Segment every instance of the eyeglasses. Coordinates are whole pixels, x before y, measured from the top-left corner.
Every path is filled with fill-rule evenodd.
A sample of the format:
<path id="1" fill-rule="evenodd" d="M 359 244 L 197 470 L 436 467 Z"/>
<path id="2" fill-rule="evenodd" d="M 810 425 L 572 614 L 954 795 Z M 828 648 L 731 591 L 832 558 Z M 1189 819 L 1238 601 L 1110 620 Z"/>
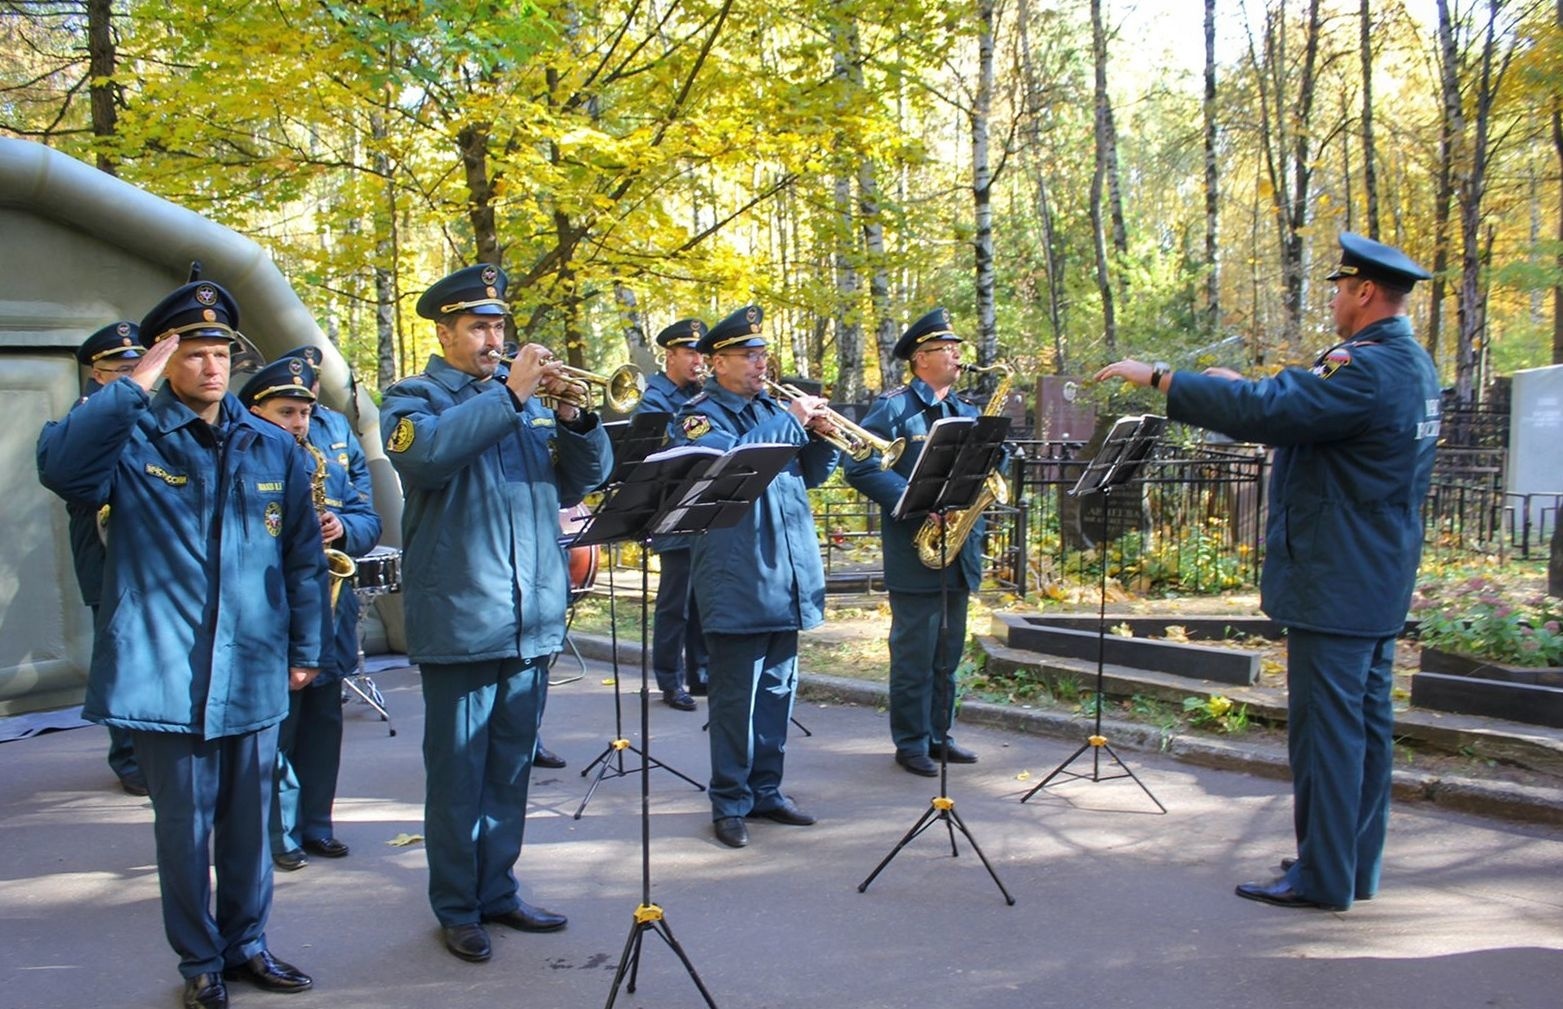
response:
<path id="1" fill-rule="evenodd" d="M 92 370 L 114 375 L 119 376 L 131 374 L 135 369 L 136 365 L 132 363 L 126 363 L 112 366 L 94 364 Z"/>
<path id="2" fill-rule="evenodd" d="M 716 356 L 735 359 L 740 358 L 744 359 L 751 364 L 757 364 L 767 361 L 769 356 L 769 352 L 765 350 L 752 350 L 745 352 L 724 352 Z"/>
<path id="3" fill-rule="evenodd" d="M 917 352 L 921 354 L 938 353 L 943 353 L 953 355 L 959 355 L 960 351 L 960 344 L 951 342 L 953 343 L 944 343 L 934 346 L 919 348 Z"/>

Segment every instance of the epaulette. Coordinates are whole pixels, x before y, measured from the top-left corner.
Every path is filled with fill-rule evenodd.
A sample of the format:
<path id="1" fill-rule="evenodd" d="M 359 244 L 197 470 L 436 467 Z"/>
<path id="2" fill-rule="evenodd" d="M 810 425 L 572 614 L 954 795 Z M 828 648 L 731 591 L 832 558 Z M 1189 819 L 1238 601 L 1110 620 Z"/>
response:
<path id="1" fill-rule="evenodd" d="M 910 386 L 905 385 L 883 392 L 880 398 L 888 400 L 897 398 L 906 395 L 910 390 Z"/>
<path id="2" fill-rule="evenodd" d="M 686 407 L 700 403 L 706 400 L 709 396 L 708 391 L 703 390 L 685 402 L 684 406 Z"/>

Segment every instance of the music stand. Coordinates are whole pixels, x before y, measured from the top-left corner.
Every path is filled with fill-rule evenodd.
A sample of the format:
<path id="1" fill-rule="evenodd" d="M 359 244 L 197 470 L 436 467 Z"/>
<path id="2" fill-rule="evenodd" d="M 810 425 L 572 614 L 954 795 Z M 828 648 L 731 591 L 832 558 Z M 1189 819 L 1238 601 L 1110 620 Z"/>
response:
<path id="1" fill-rule="evenodd" d="M 972 507 L 989 475 L 1004 459 L 1003 443 L 1008 434 L 1010 419 L 1000 416 L 942 418 L 933 424 L 902 495 L 891 515 L 894 520 L 911 520 L 934 512 L 940 516 L 941 606 L 938 648 L 942 649 L 948 629 L 948 569 L 945 538 L 946 517 L 950 511 Z M 934 726 L 945 741 L 940 753 L 940 789 L 927 809 L 857 889 L 861 894 L 903 849 L 935 823 L 943 822 L 948 828 L 952 857 L 959 857 L 954 831 L 960 830 L 1003 895 L 1007 906 L 1015 903 L 948 796 L 949 704 L 941 704 L 934 714 Z"/>
<path id="2" fill-rule="evenodd" d="M 576 544 L 585 545 L 633 539 L 641 541 L 641 668 L 640 673 L 641 807 L 642 892 L 605 1007 L 611 1009 L 627 976 L 627 992 L 635 992 L 642 941 L 648 929 L 658 934 L 680 960 L 708 1006 L 715 1009 L 715 1002 L 665 920 L 662 908 L 651 901 L 650 855 L 649 772 L 651 765 L 665 766 L 650 756 L 649 709 L 649 623 L 648 553 L 652 535 L 696 535 L 737 524 L 783 467 L 799 452 L 799 446 L 750 442 L 724 453 L 698 446 L 683 446 L 653 455 L 624 473 L 622 481 L 611 487 Z M 619 749 L 631 748 L 625 740 L 614 741 Z"/>
<path id="3" fill-rule="evenodd" d="M 1139 786 L 1164 815 L 1166 808 L 1111 747 L 1102 730 L 1102 711 L 1104 704 L 1105 602 L 1109 525 L 1109 507 L 1112 491 L 1133 481 L 1153 449 L 1166 423 L 1166 418 L 1156 415 L 1125 416 L 1115 422 L 1097 453 L 1068 494 L 1079 499 L 1096 492 L 1102 495 L 1100 531 L 1099 635 L 1095 691 L 1094 729 L 1087 741 L 1019 800 L 1023 803 L 1059 776 L 1099 782 L 1129 777 Z M 1088 749 L 1092 751 L 1092 769 L 1089 775 L 1066 769 Z M 1101 772 L 1101 754 L 1104 750 L 1124 772 L 1104 776 Z"/>
<path id="4" fill-rule="evenodd" d="M 623 532 L 630 524 L 607 512 L 610 498 L 615 501 L 614 510 L 635 506 L 639 512 L 644 510 L 645 500 L 617 493 L 628 475 L 664 443 L 671 413 L 650 411 L 634 415 L 628 420 L 605 424 L 616 459 L 603 501 L 580 534 L 560 539 L 563 547 L 603 545 L 634 537 L 628 534 L 602 538 L 608 531 Z M 635 768 L 625 768 L 625 752 L 630 751 L 645 760 L 649 759 L 626 738 L 623 725 L 614 574 L 610 555 L 608 589 L 610 612 L 610 645 L 613 680 L 615 732 L 603 751 L 579 773 L 585 778 L 595 767 L 597 771 L 572 818 L 579 820 L 597 788 L 606 776 L 622 777 L 634 773 Z M 650 761 L 656 766 L 665 769 L 703 791 L 704 785 L 661 761 Z M 645 630 L 645 548 L 642 552 L 642 638 Z M 588 540 L 586 532 L 597 525 L 600 515 L 603 519 L 598 535 Z"/>

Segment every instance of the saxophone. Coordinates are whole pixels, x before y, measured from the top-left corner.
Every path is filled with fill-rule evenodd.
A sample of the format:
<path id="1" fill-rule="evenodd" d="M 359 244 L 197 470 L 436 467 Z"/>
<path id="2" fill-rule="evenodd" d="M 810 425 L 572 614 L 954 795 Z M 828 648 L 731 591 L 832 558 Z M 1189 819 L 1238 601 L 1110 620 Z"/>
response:
<path id="1" fill-rule="evenodd" d="M 342 584 L 356 575 L 357 567 L 356 562 L 344 552 L 330 547 L 325 547 L 324 551 L 330 575 L 330 602 L 333 613 L 340 595 Z M 306 438 L 298 438 L 300 444 L 314 460 L 315 468 L 311 476 L 312 503 L 318 516 L 323 516 L 327 510 L 326 492 L 327 462 L 323 453 Z"/>
<path id="2" fill-rule="evenodd" d="M 944 546 L 941 553 L 940 526 L 931 514 L 912 538 L 923 566 L 933 569 L 944 568 L 958 557 L 966 541 L 987 508 L 994 503 L 1007 504 L 1009 500 L 1009 487 L 997 469 L 989 475 L 975 503 L 969 508 L 949 511 L 945 516 Z M 1002 361 L 986 367 L 968 366 L 963 371 L 978 373 L 1000 371 L 1002 376 L 982 412 L 983 416 L 995 416 L 1004 405 L 1013 384 L 1013 369 Z"/>

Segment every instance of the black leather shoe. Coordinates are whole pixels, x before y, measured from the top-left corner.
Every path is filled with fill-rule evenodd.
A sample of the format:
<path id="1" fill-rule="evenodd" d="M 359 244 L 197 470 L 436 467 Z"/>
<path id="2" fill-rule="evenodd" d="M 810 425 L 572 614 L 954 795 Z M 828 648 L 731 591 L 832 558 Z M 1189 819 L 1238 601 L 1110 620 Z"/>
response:
<path id="1" fill-rule="evenodd" d="M 1305 897 L 1290 888 L 1289 884 L 1282 878 L 1268 884 L 1255 883 L 1251 882 L 1237 885 L 1234 892 L 1239 896 L 1248 899 L 1286 908 L 1306 908 L 1333 911 L 1346 911 L 1344 906 L 1324 904 Z"/>
<path id="2" fill-rule="evenodd" d="M 562 930 L 567 924 L 567 916 L 530 905 L 522 900 L 514 910 L 500 914 L 483 916 L 483 921 L 502 924 L 520 931 L 538 933 Z"/>
<path id="3" fill-rule="evenodd" d="M 483 962 L 490 959 L 492 950 L 489 938 L 486 931 L 481 924 L 474 923 L 442 927 L 443 938 L 446 948 L 457 957 L 470 962 Z"/>
<path id="4" fill-rule="evenodd" d="M 144 778 L 138 775 L 121 775 L 118 780 L 120 788 L 129 795 L 139 797 L 145 797 L 149 795 L 149 788 Z"/>
<path id="5" fill-rule="evenodd" d="M 349 846 L 333 837 L 328 837 L 323 839 L 303 841 L 303 849 L 311 854 L 327 858 L 342 858 L 348 856 L 350 852 Z"/>
<path id="6" fill-rule="evenodd" d="M 955 764 L 976 764 L 979 758 L 976 753 L 953 742 L 945 744 L 934 744 L 930 746 L 929 758 L 936 762 L 941 757 L 941 751 L 947 750 L 946 763 Z"/>
<path id="7" fill-rule="evenodd" d="M 924 754 L 907 755 L 898 753 L 895 758 L 897 763 L 911 773 L 926 777 L 938 777 L 939 771 L 937 763 Z"/>
<path id="8" fill-rule="evenodd" d="M 688 693 L 694 696 L 708 696 L 708 684 L 704 681 L 697 681 L 688 685 Z"/>
<path id="9" fill-rule="evenodd" d="M 275 867 L 284 871 L 296 871 L 308 864 L 308 856 L 301 850 L 292 850 L 274 854 L 272 858 Z"/>
<path id="10" fill-rule="evenodd" d="M 1288 871 L 1297 863 L 1298 859 L 1294 857 L 1285 857 L 1280 862 L 1280 867 L 1282 872 Z"/>
<path id="11" fill-rule="evenodd" d="M 690 693 L 681 687 L 673 690 L 663 691 L 662 697 L 663 703 L 672 708 L 683 711 L 693 711 L 696 707 L 696 703 Z"/>
<path id="12" fill-rule="evenodd" d="M 754 811 L 749 814 L 750 818 L 763 817 L 782 824 L 804 826 L 817 823 L 816 817 L 801 810 L 790 797 L 782 796 L 781 804 L 773 808 L 761 811 Z"/>
<path id="13" fill-rule="evenodd" d="M 746 825 L 743 818 L 734 816 L 716 819 L 713 826 L 716 838 L 723 844 L 733 848 L 743 848 L 749 843 L 749 837 Z"/>
<path id="14" fill-rule="evenodd" d="M 566 761 L 555 753 L 544 746 L 539 739 L 536 748 L 533 764 L 537 767 L 553 769 L 558 769 L 566 767 Z"/>
<path id="15" fill-rule="evenodd" d="M 186 980 L 183 991 L 182 1002 L 184 1009 L 225 1009 L 228 1005 L 227 991 L 221 976 L 214 973 L 204 973 Z"/>
<path id="16" fill-rule="evenodd" d="M 311 978 L 292 965 L 277 959 L 267 950 L 263 950 L 243 963 L 224 970 L 224 977 L 229 980 L 244 979 L 267 991 L 290 993 L 300 992 L 311 988 L 313 983 Z"/>

